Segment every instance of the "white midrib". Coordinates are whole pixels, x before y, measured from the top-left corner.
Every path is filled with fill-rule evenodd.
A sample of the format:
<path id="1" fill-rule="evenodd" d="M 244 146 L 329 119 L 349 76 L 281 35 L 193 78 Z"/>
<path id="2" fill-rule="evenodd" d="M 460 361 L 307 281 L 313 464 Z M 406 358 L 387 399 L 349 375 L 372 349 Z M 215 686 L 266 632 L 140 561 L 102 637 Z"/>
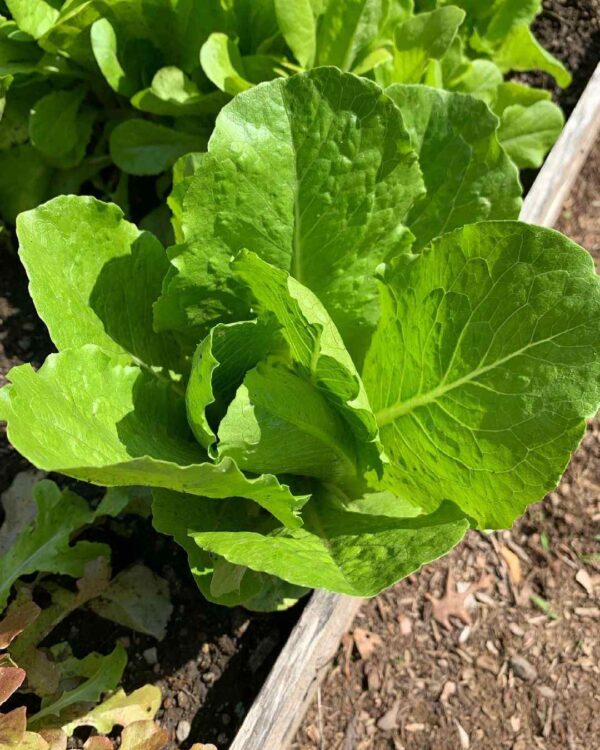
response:
<path id="1" fill-rule="evenodd" d="M 404 416 L 419 407 L 432 403 L 447 393 L 474 380 L 480 376 L 504 364 L 514 358 L 524 353 L 529 349 L 549 341 L 562 334 L 557 334 L 546 339 L 529 344 L 521 349 L 491 364 L 477 369 L 450 383 L 442 383 L 435 388 L 425 393 L 419 394 L 402 402 L 398 402 L 377 412 L 375 416 L 377 423 L 380 428 L 390 424 L 400 417 Z"/>

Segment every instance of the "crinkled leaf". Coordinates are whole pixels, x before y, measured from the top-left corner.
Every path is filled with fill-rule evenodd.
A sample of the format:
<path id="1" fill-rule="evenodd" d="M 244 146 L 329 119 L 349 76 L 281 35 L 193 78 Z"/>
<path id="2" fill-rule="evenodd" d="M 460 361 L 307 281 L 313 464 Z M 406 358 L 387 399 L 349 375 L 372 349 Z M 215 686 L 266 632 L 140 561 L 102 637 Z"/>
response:
<path id="1" fill-rule="evenodd" d="M 600 399 L 599 346 L 600 286 L 590 255 L 556 232 L 513 222 L 487 223 L 469 226 L 437 239 L 418 256 L 401 255 L 382 290 L 382 317 L 362 374 L 377 419 L 384 448 L 389 459 L 384 486 L 430 512 L 447 498 L 456 503 L 483 528 L 510 526 L 515 517 L 555 486 L 584 431 L 586 418 L 596 413 Z"/>
<path id="2" fill-rule="evenodd" d="M 155 309 L 155 321 L 160 329 L 171 328 L 181 331 L 195 343 L 216 323 L 243 319 L 248 313 L 229 285 L 231 255 L 245 247 L 279 268 L 283 268 L 318 295 L 354 356 L 363 346 L 377 316 L 376 289 L 370 280 L 376 266 L 395 250 L 404 232 L 402 220 L 422 188 L 419 169 L 398 109 L 373 83 L 332 69 L 324 69 L 272 82 L 237 96 L 221 113 L 206 156 L 184 190 L 181 223 L 186 243 L 171 251 L 172 269 Z"/>
<path id="3" fill-rule="evenodd" d="M 0 622 L 0 649 L 7 649 L 15 638 L 21 634 L 26 629 L 37 619 L 41 612 L 40 608 L 36 603 L 29 599 L 15 599 L 8 608 L 5 613 L 3 618 Z"/>
<path id="4" fill-rule="evenodd" d="M 293 601 L 307 593 L 306 589 L 289 584 L 277 578 L 253 571 L 243 566 L 233 566 L 225 560 L 202 550 L 188 535 L 190 519 L 197 513 L 201 513 L 206 501 L 201 498 L 191 498 L 187 496 L 154 489 L 153 523 L 158 532 L 172 536 L 175 540 L 187 553 L 189 566 L 197 586 L 208 601 L 231 607 L 241 605 L 256 611 L 270 611 L 287 607 Z M 183 500 L 182 511 L 191 508 L 190 512 L 173 513 L 174 507 L 167 508 L 165 504 L 173 500 L 178 503 Z M 258 517 L 258 509 L 248 509 L 243 511 L 251 517 Z M 213 515 L 213 523 L 211 528 L 216 531 L 219 527 L 219 520 Z M 224 576 L 228 579 L 227 585 L 223 585 Z M 231 585 L 235 576 L 235 585 Z M 158 511 L 157 502 L 161 503 Z"/>
<path id="5" fill-rule="evenodd" d="M 177 159 L 188 152 L 205 150 L 207 139 L 204 133 L 189 133 L 173 129 L 160 124 L 140 119 L 132 119 L 116 126 L 110 136 L 110 153 L 116 165 L 126 173 L 137 175 L 157 175 L 173 166 Z"/>
<path id="6" fill-rule="evenodd" d="M 88 712 L 65 725 L 63 729 L 70 737 L 79 726 L 89 726 L 104 734 L 110 733 L 116 725 L 126 727 L 136 722 L 154 719 L 161 702 L 161 693 L 158 687 L 151 685 L 146 685 L 128 695 L 121 689 L 105 701 Z"/>
<path id="7" fill-rule="evenodd" d="M 8 374 L 13 385 L 0 391 L 0 413 L 8 422 L 8 432 L 12 443 L 36 465 L 104 486 L 129 485 L 159 486 L 214 498 L 250 497 L 289 525 L 298 525 L 297 512 L 306 501 L 307 496 L 295 496 L 271 474 L 248 480 L 229 458 L 217 464 L 205 463 L 206 454 L 194 440 L 186 420 L 184 397 L 174 389 L 174 385 L 93 346 L 87 346 L 80 349 L 70 349 L 49 357 L 37 373 L 28 365 L 15 368 Z"/>
<path id="8" fill-rule="evenodd" d="M 564 117 L 560 108 L 550 101 L 539 101 L 527 107 L 517 104 L 506 107 L 502 113 L 500 125 L 498 132 L 498 138 L 505 151 L 519 168 L 539 168 L 542 164 L 545 156 L 554 144 L 561 132 L 564 125 Z"/>
<path id="9" fill-rule="evenodd" d="M 344 484 L 357 479 L 357 462 L 355 442 L 347 424 L 331 407 L 324 395 L 309 381 L 295 374 L 286 368 L 264 363 L 248 373 L 219 428 L 219 455 L 233 458 L 242 469 L 261 474 L 268 465 L 275 474 L 289 474 L 314 477 Z"/>
<path id="10" fill-rule="evenodd" d="M 0 561 L 0 609 L 5 606 L 13 584 L 22 576 L 41 572 L 66 574 L 76 577 L 82 575 L 88 562 L 100 556 L 109 554 L 109 548 L 104 544 L 81 542 L 71 546 L 70 538 L 73 533 L 92 521 L 95 515 L 86 501 L 66 489 L 62 493 L 54 483 L 44 480 L 32 490 L 37 504 L 37 515 L 32 525 L 21 533 L 11 548 L 5 553 Z"/>
<path id="11" fill-rule="evenodd" d="M 111 581 L 110 585 L 101 596 L 91 602 L 90 607 L 96 614 L 137 631 L 162 640 L 166 634 L 166 630 L 173 608 L 170 598 L 168 583 L 145 566 L 137 564 L 121 572 Z"/>
<path id="12" fill-rule="evenodd" d="M 548 73 L 553 76 L 561 87 L 566 87 L 571 83 L 572 77 L 563 64 L 540 45 L 527 25 L 516 25 L 503 40 L 501 46 L 494 52 L 494 60 L 504 73 L 513 70 L 517 71 L 540 70 Z"/>
<path id="13" fill-rule="evenodd" d="M 322 491 L 306 507 L 304 511 L 305 526 L 296 530 L 285 530 L 266 516 L 254 517 L 251 504 L 240 504 L 229 501 L 213 505 L 189 496 L 157 491 L 154 503 L 155 523 L 165 534 L 186 524 L 192 540 L 202 549 L 222 556 L 230 562 L 273 575 L 300 586 L 323 588 L 355 596 L 371 596 L 451 549 L 462 537 L 469 525 L 462 515 L 450 507 L 439 510 L 436 514 L 412 519 L 401 519 L 346 511 L 336 497 Z"/>
<path id="14" fill-rule="evenodd" d="M 152 721 L 140 721 L 126 727 L 122 734 L 121 746 L 121 750 L 162 750 L 169 743 L 170 737 L 167 731 L 161 728 Z"/>
<path id="15" fill-rule="evenodd" d="M 47 750 L 67 750 L 67 736 L 59 729 L 41 729 L 39 735 L 48 743 L 49 747 Z"/>
<path id="16" fill-rule="evenodd" d="M 50 604 L 44 608 L 35 620 L 23 633 L 18 636 L 11 646 L 11 655 L 27 672 L 29 688 L 40 696 L 53 695 L 58 691 L 62 668 L 49 658 L 45 651 L 36 647 L 71 613 L 99 595 L 107 588 L 110 578 L 110 567 L 106 557 L 101 557 L 88 563 L 85 568 L 84 575 L 77 582 L 77 591 L 74 592 L 49 582 L 44 586 L 50 597 Z M 25 587 L 20 587 L 12 607 L 31 600 L 31 591 Z"/>
<path id="17" fill-rule="evenodd" d="M 409 214 L 407 224 L 417 239 L 417 247 L 421 247 L 438 235 L 469 223 L 489 219 L 517 219 L 521 204 L 521 189 L 518 172 L 500 146 L 496 137 L 497 119 L 482 102 L 470 96 L 438 90 L 422 86 L 393 85 L 385 91 L 400 108 L 423 172 L 427 194 L 417 202 Z"/>
<path id="18" fill-rule="evenodd" d="M 2 743 L 3 750 L 6 748 L 9 750 L 20 750 L 27 724 L 26 709 L 24 706 L 15 709 L 6 714 L 0 714 L 0 739 Z"/>
<path id="19" fill-rule="evenodd" d="M 543 89 L 537 89 L 512 81 L 507 81 L 502 83 L 497 87 L 493 103 L 493 112 L 499 116 L 502 115 L 505 109 L 513 105 L 519 105 L 528 107 L 540 101 L 550 101 L 552 97 L 551 92 Z"/>
<path id="20" fill-rule="evenodd" d="M 114 750 L 114 745 L 111 739 L 107 737 L 101 736 L 90 736 L 86 741 L 83 747 L 83 750 Z"/>
<path id="21" fill-rule="evenodd" d="M 189 422 L 196 438 L 206 449 L 210 449 L 216 441 L 215 427 L 219 424 L 243 379 L 247 371 L 254 367 L 269 354 L 274 352 L 274 326 L 256 321 L 240 321 L 242 322 L 215 326 L 199 346 L 195 353 L 186 392 L 186 403 Z"/>
<path id="22" fill-rule="evenodd" d="M 155 237 L 124 220 L 123 212 L 117 206 L 86 197 L 63 196 L 20 216 L 17 225 L 20 246 L 19 255 L 29 275 L 30 291 L 38 312 L 46 324 L 55 345 L 60 349 L 73 348 L 94 343 L 107 352 L 129 355 L 132 361 L 176 370 L 180 366 L 178 348 L 170 334 L 155 334 L 152 323 L 152 305 L 159 296 L 163 277 L 169 267 L 164 249 Z"/>
<path id="23" fill-rule="evenodd" d="M 392 62 L 379 68 L 377 72 L 377 80 L 386 85 L 394 83 L 420 83 L 429 61 L 441 59 L 452 43 L 465 16 L 462 10 L 454 6 L 436 8 L 433 12 L 417 14 L 395 28 L 395 45 Z"/>
<path id="24" fill-rule="evenodd" d="M 122 646 L 118 645 L 111 654 L 104 657 L 96 673 L 91 677 L 75 688 L 62 694 L 58 699 L 46 705 L 30 719 L 30 724 L 36 726 L 42 719 L 52 716 L 58 716 L 69 707 L 82 703 L 96 703 L 104 692 L 115 690 L 120 681 L 127 662 L 127 655 L 125 650 Z"/>
<path id="25" fill-rule="evenodd" d="M 24 682 L 26 675 L 25 671 L 17 667 L 0 667 L 0 705 L 6 702 L 19 688 Z M 2 738 L 0 734 L 0 748 L 2 745 Z"/>
<path id="26" fill-rule="evenodd" d="M 28 527 L 35 517 L 36 511 L 36 505 L 32 492 L 34 485 L 45 476 L 44 472 L 40 472 L 34 469 L 28 469 L 16 475 L 8 489 L 3 492 L 0 498 L 4 515 L 4 519 L 0 529 L 0 558 L 11 547 L 24 528 Z"/>
<path id="27" fill-rule="evenodd" d="M 322 304 L 313 292 L 283 271 L 270 265 L 253 253 L 241 252 L 231 265 L 235 278 L 247 285 L 254 300 L 253 308 L 267 321 L 273 317 L 289 348 L 292 360 L 302 375 L 318 387 L 326 398 L 333 404 L 352 428 L 365 460 L 360 462 L 374 466 L 377 462 L 378 451 L 374 444 L 377 433 L 377 427 L 365 392 L 352 360 L 344 345 L 342 338 Z"/>

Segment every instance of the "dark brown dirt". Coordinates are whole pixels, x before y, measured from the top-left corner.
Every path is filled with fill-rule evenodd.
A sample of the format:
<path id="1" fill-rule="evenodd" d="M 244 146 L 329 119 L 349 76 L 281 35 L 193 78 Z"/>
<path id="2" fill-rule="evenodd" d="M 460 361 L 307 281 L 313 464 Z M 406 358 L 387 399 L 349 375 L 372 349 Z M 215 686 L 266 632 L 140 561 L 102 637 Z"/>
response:
<path id="1" fill-rule="evenodd" d="M 532 508 L 513 530 L 488 536 L 472 532 L 451 555 L 419 572 L 362 607 L 352 635 L 346 636 L 316 705 L 311 708 L 293 746 L 293 750 L 475 750 L 598 750 L 600 740 L 600 420 L 592 423 L 558 490 Z M 600 145 L 599 141 L 563 213 L 558 227 L 592 251 L 600 267 Z M 445 606 L 457 603 L 443 597 L 449 573 L 452 592 L 464 591 L 469 582 L 481 582 L 481 590 L 466 599 L 469 624 L 451 615 L 449 631 L 441 623 Z M 361 628 L 381 638 L 371 657 L 362 660 L 355 644 L 361 642 Z"/>
<path id="2" fill-rule="evenodd" d="M 551 90 L 567 116 L 571 113 L 593 71 L 600 60 L 600 0 L 543 0 L 543 11 L 534 23 L 533 30 L 536 37 L 544 47 L 564 63 L 573 75 L 573 82 L 567 89 L 562 90 L 554 84 L 553 79 L 546 74 L 532 73 L 520 77 L 525 82 Z"/>

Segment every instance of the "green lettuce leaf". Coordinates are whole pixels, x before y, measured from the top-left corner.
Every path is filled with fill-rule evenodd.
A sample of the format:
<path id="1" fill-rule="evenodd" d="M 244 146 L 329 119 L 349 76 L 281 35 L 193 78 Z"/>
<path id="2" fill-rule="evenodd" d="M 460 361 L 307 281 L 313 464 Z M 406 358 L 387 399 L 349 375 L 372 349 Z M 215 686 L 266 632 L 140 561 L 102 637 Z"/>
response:
<path id="1" fill-rule="evenodd" d="M 230 286 L 230 257 L 244 246 L 270 263 L 287 271 L 319 297 L 353 355 L 363 347 L 377 316 L 376 287 L 368 280 L 378 264 L 396 249 L 406 231 L 401 221 L 423 188 L 416 158 L 397 107 L 372 83 L 332 69 L 323 69 L 268 83 L 236 97 L 220 115 L 209 145 L 209 152 L 186 185 L 180 221 L 185 242 L 169 252 L 173 266 L 154 312 L 157 328 L 178 330 L 195 344 L 214 324 L 248 317 L 247 311 Z"/>
<path id="2" fill-rule="evenodd" d="M 311 0 L 274 0 L 278 24 L 285 39 L 296 59 L 302 67 L 309 68 L 313 66 L 317 50 L 317 20 Z"/>
<path id="3" fill-rule="evenodd" d="M 551 101 L 538 101 L 527 107 L 519 104 L 508 106 L 502 111 L 500 126 L 498 130 L 498 138 L 506 152 L 519 168 L 539 168 L 542 164 L 545 156 L 555 143 L 564 126 L 564 116 L 560 108 Z"/>
<path id="4" fill-rule="evenodd" d="M 20 244 L 20 257 L 28 273 L 32 298 L 58 349 L 76 348 L 93 343 L 109 353 L 128 355 L 132 361 L 145 365 L 181 370 L 181 363 L 178 345 L 170 334 L 155 334 L 152 323 L 152 305 L 159 296 L 163 278 L 169 266 L 164 249 L 154 236 L 125 221 L 122 211 L 116 206 L 86 197 L 59 197 L 40 207 L 19 217 L 17 227 Z"/>
<path id="5" fill-rule="evenodd" d="M 64 0 L 6 0 L 6 4 L 13 18 L 17 23 L 20 29 L 26 33 L 37 39 L 44 35 L 52 26 L 58 18 L 60 9 Z"/>
<path id="6" fill-rule="evenodd" d="M 230 39 L 225 33 L 213 33 L 202 47 L 200 58 L 203 70 L 209 79 L 222 91 L 233 96 L 252 87 L 251 83 L 245 79 L 243 71 L 243 62 L 236 42 Z"/>
<path id="7" fill-rule="evenodd" d="M 494 60 L 503 72 L 514 71 L 540 70 L 548 73 L 553 76 L 561 87 L 566 87 L 570 85 L 572 78 L 565 66 L 540 45 L 527 25 L 516 25 L 503 40 L 501 44 L 494 54 Z"/>
<path id="8" fill-rule="evenodd" d="M 33 522 L 19 534 L 16 540 L 0 559 L 0 611 L 5 607 L 13 584 L 22 576 L 40 572 L 65 574 L 74 577 L 82 576 L 87 563 L 101 556 L 109 556 L 110 550 L 107 545 L 82 541 L 70 546 L 71 535 L 82 527 L 93 522 L 97 514 L 90 508 L 87 502 L 68 490 L 61 491 L 53 482 L 45 480 L 38 483 L 33 490 L 34 499 L 37 506 L 37 515 Z"/>
<path id="9" fill-rule="evenodd" d="M 189 379 L 186 390 L 186 400 L 188 419 L 197 441 L 210 452 L 217 440 L 215 430 L 226 412 L 247 372 L 276 351 L 277 342 L 274 327 L 270 324 L 264 324 L 254 320 L 228 324 L 220 324 L 214 327 L 198 347 L 194 355 Z"/>
<path id="10" fill-rule="evenodd" d="M 173 166 L 177 159 L 189 152 L 205 150 L 207 139 L 203 132 L 189 133 L 141 119 L 131 119 L 116 126 L 110 136 L 110 154 L 116 165 L 126 173 L 137 175 L 157 175 Z"/>
<path id="11" fill-rule="evenodd" d="M 31 717 L 30 723 L 33 727 L 38 726 L 40 722 L 50 716 L 58 717 L 68 708 L 78 704 L 94 704 L 98 702 L 103 693 L 115 690 L 120 683 L 127 661 L 127 655 L 125 649 L 119 645 L 110 654 L 102 658 L 95 673 L 78 686 L 62 694 L 58 699 L 42 704 L 41 710 Z"/>
<path id="12" fill-rule="evenodd" d="M 437 239 L 418 256 L 400 255 L 382 287 L 382 317 L 365 364 L 363 377 L 380 429 L 380 436 L 389 461 L 382 486 L 431 512 L 446 498 L 456 503 L 483 528 L 510 526 L 517 515 L 555 486 L 585 430 L 585 419 L 596 412 L 600 399 L 598 316 L 600 312 L 600 284 L 590 255 L 556 232 L 513 222 L 492 222 L 468 226 Z"/>
<path id="13" fill-rule="evenodd" d="M 465 16 L 462 10 L 454 6 L 438 8 L 432 12 L 415 15 L 396 27 L 392 63 L 379 67 L 376 73 L 377 81 L 383 85 L 389 85 L 393 83 L 420 83 L 430 60 L 438 60 L 443 57 L 451 45 Z"/>
<path id="14" fill-rule="evenodd" d="M 518 172 L 500 146 L 496 137 L 497 119 L 482 102 L 470 96 L 419 86 L 393 85 L 385 91 L 400 108 L 423 172 L 427 194 L 418 201 L 409 214 L 407 224 L 417 239 L 416 247 L 421 247 L 435 237 L 471 222 L 493 219 L 518 219 L 521 203 L 521 189 Z"/>
<path id="15" fill-rule="evenodd" d="M 104 77 L 114 91 L 124 96 L 131 97 L 137 90 L 136 82 L 130 78 L 119 60 L 117 35 L 113 26 L 108 18 L 99 18 L 90 28 L 90 39 L 94 56 Z"/>
<path id="16" fill-rule="evenodd" d="M 334 492 L 323 490 L 304 509 L 305 526 L 293 531 L 284 529 L 264 516 L 256 518 L 251 505 L 228 501 L 212 506 L 198 498 L 161 491 L 155 491 L 153 506 L 155 525 L 166 534 L 187 527 L 190 540 L 203 550 L 222 556 L 231 563 L 279 577 L 298 586 L 327 589 L 354 596 L 372 596 L 450 550 L 463 536 L 469 525 L 464 516 L 448 505 L 431 515 L 404 519 L 350 512 L 345 509 Z"/>
<path id="17" fill-rule="evenodd" d="M 13 369 L 8 375 L 12 385 L 0 391 L 0 417 L 8 422 L 8 432 L 13 445 L 39 467 L 104 486 L 129 485 L 159 486 L 214 498 L 231 497 L 249 497 L 270 510 L 285 523 L 295 526 L 300 523 L 298 512 L 307 499 L 307 495 L 295 496 L 271 474 L 248 480 L 230 458 L 216 464 L 206 462 L 206 454 L 194 440 L 186 419 L 184 397 L 176 383 L 163 379 L 153 371 L 129 365 L 127 358 L 109 354 L 90 344 L 79 349 L 68 349 L 50 357 L 36 374 L 28 364 Z"/>

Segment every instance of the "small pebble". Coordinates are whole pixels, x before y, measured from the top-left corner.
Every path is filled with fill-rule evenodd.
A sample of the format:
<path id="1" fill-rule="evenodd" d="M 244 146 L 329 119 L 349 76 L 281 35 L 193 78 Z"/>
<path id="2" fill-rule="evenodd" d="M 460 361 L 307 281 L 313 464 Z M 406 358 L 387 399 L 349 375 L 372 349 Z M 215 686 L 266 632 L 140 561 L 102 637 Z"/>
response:
<path id="1" fill-rule="evenodd" d="M 189 737 L 191 730 L 191 724 L 186 720 L 181 720 L 178 724 L 176 730 L 176 737 L 179 742 L 183 742 Z"/>
<path id="2" fill-rule="evenodd" d="M 146 662 L 151 666 L 157 664 L 158 659 L 156 647 L 152 647 L 143 651 L 143 656 Z"/>

